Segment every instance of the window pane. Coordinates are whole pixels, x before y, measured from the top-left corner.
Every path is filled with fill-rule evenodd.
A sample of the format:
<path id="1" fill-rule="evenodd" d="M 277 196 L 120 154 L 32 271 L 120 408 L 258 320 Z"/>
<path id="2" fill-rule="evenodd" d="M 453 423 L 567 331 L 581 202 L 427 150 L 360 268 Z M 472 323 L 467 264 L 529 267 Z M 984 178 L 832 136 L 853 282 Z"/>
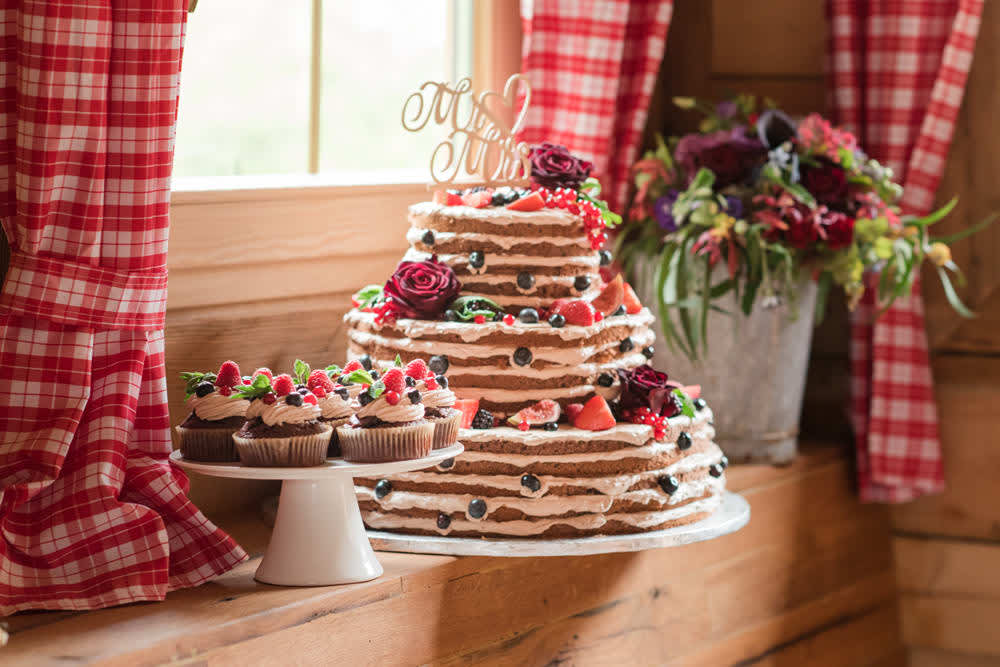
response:
<path id="1" fill-rule="evenodd" d="M 204 0 L 189 17 L 182 70 L 174 175 L 180 177 L 307 172 L 308 140 L 311 0 L 289 0 L 278 4 L 268 0 L 242 0 L 236 3 L 219 0 Z"/>
<path id="2" fill-rule="evenodd" d="M 438 1 L 382 0 L 375 2 L 338 2 L 327 0 L 323 6 L 323 45 L 320 120 L 320 170 L 325 173 L 339 173 L 378 169 L 425 169 L 433 148 L 443 137 L 430 126 L 418 134 L 407 133 L 400 124 L 402 106 L 407 96 L 426 80 L 453 80 L 471 74 L 471 0 Z"/>

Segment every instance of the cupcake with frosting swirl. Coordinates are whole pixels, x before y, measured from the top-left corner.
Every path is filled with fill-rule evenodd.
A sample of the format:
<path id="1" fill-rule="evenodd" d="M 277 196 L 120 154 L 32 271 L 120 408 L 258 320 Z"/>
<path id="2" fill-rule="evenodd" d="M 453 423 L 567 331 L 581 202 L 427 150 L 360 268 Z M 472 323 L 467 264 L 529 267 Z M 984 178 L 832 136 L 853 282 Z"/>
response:
<path id="1" fill-rule="evenodd" d="M 340 457 L 339 440 L 336 429 L 348 422 L 355 413 L 356 403 L 351 396 L 348 388 L 332 381 L 329 371 L 321 370 L 314 370 L 308 375 L 307 387 L 317 398 L 317 405 L 320 411 L 319 421 L 330 425 L 333 429 L 328 449 L 327 457 Z"/>
<path id="2" fill-rule="evenodd" d="M 300 467 L 320 465 L 325 462 L 333 428 L 319 419 L 322 415 L 316 395 L 306 387 L 297 388 L 291 376 L 283 374 L 270 379 L 263 375 L 253 378 L 252 384 L 240 389 L 243 396 L 250 400 L 244 425 L 233 437 L 241 463 L 248 466 L 271 467 Z"/>
<path id="3" fill-rule="evenodd" d="M 428 455 L 432 448 L 435 426 L 424 418 L 425 410 L 421 393 L 415 386 L 407 384 L 402 368 L 389 368 L 377 380 L 366 370 L 356 370 L 351 373 L 350 380 L 367 387 L 358 395 L 358 409 L 350 422 L 336 429 L 343 459 L 354 462 L 383 462 L 421 458 Z"/>
<path id="4" fill-rule="evenodd" d="M 231 436 L 245 424 L 245 415 L 250 403 L 241 396 L 237 389 L 245 383 L 237 363 L 231 360 L 223 363 L 217 373 L 185 372 L 180 375 L 185 384 L 186 396 L 185 404 L 191 411 L 185 420 L 176 427 L 180 442 L 180 450 L 185 459 L 200 461 L 230 462 L 239 460 Z"/>
<path id="5" fill-rule="evenodd" d="M 454 408 L 456 396 L 448 387 L 448 380 L 444 374 L 435 375 L 422 359 L 415 359 L 408 364 L 405 371 L 406 377 L 413 380 L 415 387 L 421 394 L 425 410 L 425 419 L 435 425 L 433 449 L 441 449 L 457 443 L 461 412 Z"/>

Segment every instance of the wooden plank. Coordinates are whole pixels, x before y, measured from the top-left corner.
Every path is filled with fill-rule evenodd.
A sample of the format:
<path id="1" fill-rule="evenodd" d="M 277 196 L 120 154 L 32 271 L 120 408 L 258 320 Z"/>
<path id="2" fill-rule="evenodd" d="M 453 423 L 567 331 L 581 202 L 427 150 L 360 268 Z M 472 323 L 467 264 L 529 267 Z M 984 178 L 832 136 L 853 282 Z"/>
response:
<path id="1" fill-rule="evenodd" d="M 996 619 L 1000 617 L 1000 600 L 989 599 L 931 596 L 903 593 L 900 597 L 900 605 L 902 636 L 905 644 L 912 647 L 920 647 L 991 656 L 994 661 L 1000 660 L 1000 638 L 995 631 Z"/>
<path id="2" fill-rule="evenodd" d="M 909 667 L 996 667 L 997 663 L 996 657 L 930 649 L 917 648 L 909 651 Z"/>
<path id="3" fill-rule="evenodd" d="M 1000 505 L 996 501 L 996 480 L 1000 475 L 1000 449 L 988 446 L 997 442 L 996 406 L 1000 404 L 1000 359 L 970 356 L 942 355 L 932 360 L 936 384 L 935 392 L 941 417 L 941 439 L 944 457 L 947 489 L 941 494 L 924 498 L 892 508 L 893 529 L 905 533 L 980 538 L 990 540 L 1000 539 Z"/>
<path id="4" fill-rule="evenodd" d="M 966 596 L 1000 599 L 1000 573 L 996 566 L 1000 561 L 1000 544 L 938 539 L 896 537 L 892 540 L 898 585 L 901 592 L 929 595 L 956 596 Z"/>
<path id="5" fill-rule="evenodd" d="M 712 27 L 711 60 L 712 71 L 717 74 L 755 75 L 810 75 L 823 73 L 827 29 L 823 2 L 812 0 L 805 2 L 798 0 L 773 0 L 763 3 L 754 3 L 751 10 L 742 0 L 712 0 L 711 5 Z"/>
<path id="6" fill-rule="evenodd" d="M 820 74 L 810 74 L 799 76 L 770 76 L 757 74 L 751 75 L 713 75 L 709 84 L 710 99 L 715 101 L 729 98 L 739 93 L 748 93 L 756 95 L 761 99 L 770 98 L 782 109 L 795 116 L 804 116 L 813 112 L 823 113 L 826 108 L 827 90 L 825 78 Z"/>

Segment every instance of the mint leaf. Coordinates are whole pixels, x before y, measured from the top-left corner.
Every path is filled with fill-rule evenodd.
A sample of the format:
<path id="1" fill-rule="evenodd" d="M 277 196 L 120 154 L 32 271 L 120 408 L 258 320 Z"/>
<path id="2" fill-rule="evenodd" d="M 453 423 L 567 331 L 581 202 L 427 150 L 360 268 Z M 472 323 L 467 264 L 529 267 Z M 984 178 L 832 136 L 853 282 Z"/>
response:
<path id="1" fill-rule="evenodd" d="M 309 364 L 297 358 L 294 363 L 294 373 L 297 384 L 306 384 L 311 368 Z"/>
<path id="2" fill-rule="evenodd" d="M 235 393 L 231 396 L 251 400 L 260 397 L 272 391 L 271 382 L 269 378 L 264 374 L 260 374 L 254 377 L 250 385 L 241 385 L 237 387 Z"/>
<path id="3" fill-rule="evenodd" d="M 397 354 L 394 361 L 394 367 L 399 368 L 403 367 L 403 364 L 400 356 L 397 352 Z"/>
<path id="4" fill-rule="evenodd" d="M 346 378 L 351 382 L 361 384 L 373 385 L 374 381 L 368 371 L 363 369 L 358 369 L 351 372 Z"/>
<path id="5" fill-rule="evenodd" d="M 682 406 L 681 413 L 690 418 L 694 418 L 695 412 L 693 403 L 689 396 L 680 388 L 675 388 L 672 393 L 675 396 L 680 400 Z"/>
<path id="6" fill-rule="evenodd" d="M 373 284 L 363 288 L 353 295 L 353 300 L 357 302 L 359 310 L 371 307 L 383 298 L 383 286 Z"/>
<path id="7" fill-rule="evenodd" d="M 194 393 L 197 385 L 205 381 L 214 383 L 217 378 L 216 374 L 212 373 L 192 372 L 181 372 L 180 377 L 185 383 L 185 400 Z"/>
<path id="8" fill-rule="evenodd" d="M 371 384 L 368 390 L 368 394 L 374 399 L 377 399 L 385 390 L 385 386 L 382 380 L 378 380 L 378 381 Z"/>
<path id="9" fill-rule="evenodd" d="M 497 303 L 486 297 L 478 295 L 465 295 L 457 298 L 449 305 L 449 309 L 453 310 L 461 321 L 470 321 L 479 315 L 492 319 L 494 315 L 502 311 L 502 307 Z"/>

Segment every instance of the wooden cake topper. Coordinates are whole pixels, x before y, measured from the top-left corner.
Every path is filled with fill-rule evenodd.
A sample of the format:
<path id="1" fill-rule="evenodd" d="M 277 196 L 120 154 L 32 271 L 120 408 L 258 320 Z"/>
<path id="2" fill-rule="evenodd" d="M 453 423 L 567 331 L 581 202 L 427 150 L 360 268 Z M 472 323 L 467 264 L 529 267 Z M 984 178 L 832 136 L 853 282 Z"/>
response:
<path id="1" fill-rule="evenodd" d="M 429 188 L 435 190 L 445 189 L 459 183 L 463 185 L 482 185 L 491 187 L 528 185 L 531 169 L 528 143 L 517 142 L 515 136 L 523 124 L 531 96 L 530 84 L 521 75 L 515 74 L 507 80 L 502 94 L 492 91 L 474 92 L 469 78 L 464 78 L 452 87 L 446 82 L 427 81 L 408 97 L 402 111 L 402 127 L 411 132 L 421 131 L 433 117 L 434 124 L 450 126 L 450 133 L 432 152 L 430 163 L 432 183 Z M 515 119 L 515 106 L 519 82 L 524 84 L 526 92 L 523 105 Z"/>

